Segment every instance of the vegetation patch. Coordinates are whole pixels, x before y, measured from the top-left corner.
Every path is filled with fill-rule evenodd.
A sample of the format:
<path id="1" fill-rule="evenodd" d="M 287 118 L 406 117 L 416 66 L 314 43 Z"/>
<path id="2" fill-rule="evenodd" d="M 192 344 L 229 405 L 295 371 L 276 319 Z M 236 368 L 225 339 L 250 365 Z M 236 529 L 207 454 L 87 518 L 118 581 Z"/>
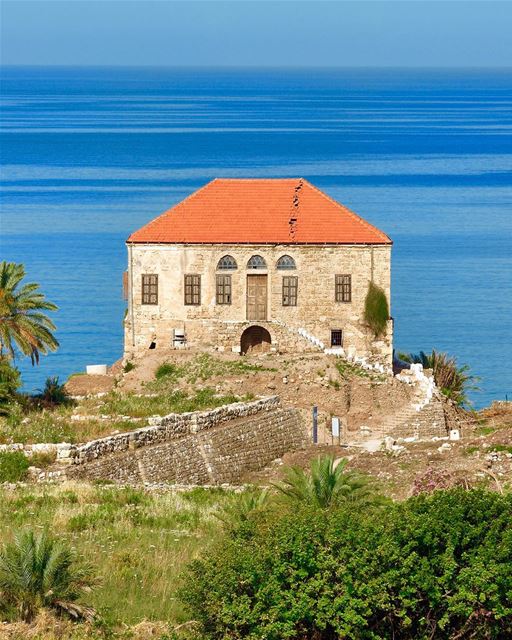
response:
<path id="1" fill-rule="evenodd" d="M 472 455 L 480 450 L 479 446 L 473 445 L 471 445 L 464 448 L 464 454 L 467 455 Z"/>
<path id="2" fill-rule="evenodd" d="M 192 384 L 198 381 L 205 381 L 215 377 L 219 377 L 235 375 L 241 375 L 254 372 L 269 371 L 277 371 L 277 369 L 249 362 L 241 358 L 234 360 L 222 360 L 206 353 L 195 356 L 187 365 L 179 365 L 172 363 L 165 363 L 159 366 L 155 373 L 155 378 L 160 381 L 173 382 L 182 379 Z M 154 385 L 148 385 L 148 388 L 155 387 Z"/>
<path id="3" fill-rule="evenodd" d="M 256 510 L 209 551 L 190 566 L 180 597 L 188 604 L 189 615 L 199 622 L 204 638 L 311 638 L 329 640 L 333 638 L 387 640 L 475 638 L 504 638 L 512 635 L 512 608 L 509 595 L 512 578 L 510 522 L 512 515 L 512 496 L 477 490 L 452 489 L 421 494 L 400 504 L 369 507 L 355 503 L 321 508 L 295 502 L 293 508 L 278 515 L 274 511 Z"/>
<path id="4" fill-rule="evenodd" d="M 387 323 L 389 319 L 389 304 L 384 290 L 370 281 L 367 294 L 365 299 L 364 318 L 367 324 L 376 338 L 385 333 Z"/>
<path id="5" fill-rule="evenodd" d="M 69 483 L 63 485 L 22 487 L 12 492 L 0 486 L 0 539 L 6 543 L 13 543 L 15 530 L 47 530 L 57 535 L 60 542 L 75 549 L 79 567 L 84 559 L 94 568 L 95 587 L 79 601 L 97 611 L 99 638 L 132 638 L 123 628 L 127 625 L 138 625 L 145 621 L 169 621 L 179 624 L 187 621 L 182 604 L 175 598 L 181 572 L 189 561 L 200 553 L 207 552 L 210 544 L 222 534 L 220 522 L 215 515 L 233 493 L 222 489 L 194 489 L 180 493 L 148 493 L 141 489 Z M 17 612 L 0 612 L 0 619 L 13 619 Z M 89 638 L 92 631 L 85 625 L 80 625 L 83 635 L 78 637 Z"/>
<path id="6" fill-rule="evenodd" d="M 179 367 L 172 363 L 163 363 L 156 369 L 155 374 L 155 378 L 158 380 L 164 378 L 171 378 L 176 379 L 182 376 L 184 369 L 183 367 Z"/>
<path id="7" fill-rule="evenodd" d="M 131 393 L 122 393 L 114 391 L 101 398 L 93 398 L 82 401 L 79 406 L 80 412 L 77 419 L 72 406 L 66 404 L 47 408 L 30 407 L 25 409 L 20 405 L 11 405 L 11 416 L 0 417 L 0 442 L 9 443 L 16 442 L 27 444 L 40 442 L 49 443 L 68 442 L 74 444 L 88 441 L 109 434 L 114 430 L 129 431 L 145 425 L 144 419 L 150 416 L 210 409 L 240 401 L 247 401 L 254 398 L 249 393 L 241 397 L 233 394 L 218 395 L 213 388 L 200 389 L 196 393 L 188 394 L 183 391 L 166 391 L 164 387 L 154 394 L 138 395 Z"/>
<path id="8" fill-rule="evenodd" d="M 337 358 L 335 365 L 341 377 L 347 380 L 353 377 L 365 378 L 378 381 L 382 381 L 386 380 L 386 376 L 369 371 L 357 364 L 349 362 L 341 358 Z"/>
<path id="9" fill-rule="evenodd" d="M 131 371 L 136 367 L 134 363 L 130 361 L 127 361 L 123 368 L 123 372 L 125 373 L 129 373 Z"/>
<path id="10" fill-rule="evenodd" d="M 20 451 L 13 451 L 11 452 L 0 452 L 0 482 L 18 482 L 24 480 L 26 477 L 30 464 L 24 453 Z"/>
<path id="11" fill-rule="evenodd" d="M 124 394 L 113 392 L 102 399 L 99 409 L 103 414 L 114 415 L 124 415 L 134 417 L 148 417 L 154 415 L 165 415 L 171 413 L 181 413 L 214 408 L 246 399 L 246 397 L 241 398 L 233 394 L 223 395 L 218 395 L 214 389 L 207 388 L 197 391 L 194 395 L 189 395 L 182 391 L 177 391 L 168 394 L 148 395 Z"/>
<path id="12" fill-rule="evenodd" d="M 512 454 L 512 445 L 495 444 L 497 445 L 493 445 L 491 450 L 497 452 L 503 452 L 507 453 Z"/>

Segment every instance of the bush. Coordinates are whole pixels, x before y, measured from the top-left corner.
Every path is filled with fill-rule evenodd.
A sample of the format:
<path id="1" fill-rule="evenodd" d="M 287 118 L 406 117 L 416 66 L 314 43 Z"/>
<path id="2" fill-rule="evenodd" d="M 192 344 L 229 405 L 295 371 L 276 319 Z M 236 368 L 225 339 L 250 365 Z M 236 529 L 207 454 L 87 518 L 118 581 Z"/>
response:
<path id="1" fill-rule="evenodd" d="M 40 609 L 49 609 L 65 614 L 74 619 L 92 619 L 94 613 L 92 609 L 83 605 L 79 601 L 82 595 L 89 592 L 94 583 L 91 567 L 79 566 L 74 553 L 67 545 L 44 532 L 36 536 L 32 531 L 18 533 L 11 544 L 6 544 L 0 552 L 0 582 L 1 606 L 6 609 L 12 608 L 21 620 L 30 622 Z"/>
<path id="2" fill-rule="evenodd" d="M 0 415 L 9 415 L 10 411 L 9 405 L 16 397 L 16 393 L 21 385 L 21 379 L 19 370 L 11 365 L 10 361 L 6 358 L 0 355 Z"/>
<path id="3" fill-rule="evenodd" d="M 133 362 L 129 361 L 127 361 L 123 368 L 123 372 L 126 373 L 127 373 L 135 369 L 135 365 Z"/>
<path id="4" fill-rule="evenodd" d="M 164 363 L 159 365 L 155 372 L 155 379 L 161 379 L 166 377 L 175 376 L 178 372 L 178 367 L 170 363 Z"/>
<path id="5" fill-rule="evenodd" d="M 512 497 L 484 491 L 454 489 L 421 495 L 383 509 L 296 509 L 294 513 L 257 519 L 250 535 L 247 530 L 232 532 L 211 550 L 205 559 L 191 563 L 180 595 L 207 639 L 299 638 L 303 640 L 372 639 L 418 640 L 460 638 L 503 639 L 512 635 L 512 605 L 509 597 L 512 580 L 512 533 L 509 524 L 512 513 Z"/>
<path id="6" fill-rule="evenodd" d="M 389 307 L 386 295 L 382 288 L 379 287 L 370 281 L 365 301 L 364 318 L 376 338 L 385 332 L 389 315 Z"/>
<path id="7" fill-rule="evenodd" d="M 0 452 L 0 482 L 18 482 L 24 480 L 27 475 L 27 471 L 30 465 L 29 461 L 23 452 L 19 451 L 14 451 L 10 452 Z"/>

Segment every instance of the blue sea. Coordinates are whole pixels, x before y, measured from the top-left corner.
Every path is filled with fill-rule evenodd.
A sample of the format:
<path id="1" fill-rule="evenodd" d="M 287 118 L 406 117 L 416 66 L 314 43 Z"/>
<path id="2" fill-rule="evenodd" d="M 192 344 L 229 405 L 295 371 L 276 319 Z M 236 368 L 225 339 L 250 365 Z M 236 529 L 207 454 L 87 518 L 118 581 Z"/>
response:
<path id="1" fill-rule="evenodd" d="M 122 274 L 126 264 L 125 240 L 128 234 L 214 177 L 304 177 L 387 232 L 394 239 L 392 304 L 396 348 L 407 351 L 438 349 L 453 354 L 481 377 L 481 391 L 471 395 L 477 408 L 512 393 L 512 70 L 228 70 L 129 68 L 3 68 L 2 79 L 1 161 L 2 165 L 1 258 L 26 264 L 27 280 L 39 282 L 47 296 L 59 305 L 56 321 L 61 348 L 33 369 L 28 362 L 20 362 L 27 390 L 41 388 L 47 376 L 57 374 L 62 379 L 92 363 L 112 363 L 122 353 Z"/>

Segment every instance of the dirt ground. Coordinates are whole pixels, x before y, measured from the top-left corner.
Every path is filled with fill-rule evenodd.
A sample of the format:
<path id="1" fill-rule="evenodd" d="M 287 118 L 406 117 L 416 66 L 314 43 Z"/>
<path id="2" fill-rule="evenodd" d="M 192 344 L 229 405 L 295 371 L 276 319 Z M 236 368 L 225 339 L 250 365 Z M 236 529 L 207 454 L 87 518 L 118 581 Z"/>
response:
<path id="1" fill-rule="evenodd" d="M 363 424 L 371 427 L 387 416 L 394 414 L 414 401 L 415 391 L 400 382 L 356 368 L 348 371 L 342 376 L 336 368 L 336 358 L 320 353 L 279 355 L 270 353 L 245 356 L 229 353 L 212 353 L 211 357 L 220 362 L 240 362 L 265 368 L 260 371 L 248 371 L 210 376 L 206 379 L 197 378 L 191 381 L 185 377 L 176 381 L 176 388 L 191 393 L 203 387 L 215 388 L 219 393 L 240 395 L 251 394 L 255 396 L 280 395 L 282 402 L 310 412 L 313 406 L 318 406 L 321 442 L 329 439 L 323 432 L 323 427 L 330 426 L 330 419 L 332 415 L 343 416 L 345 430 L 355 431 Z M 143 359 L 133 362 L 134 368 L 124 374 L 120 363 L 116 364 L 109 376 L 74 376 L 67 384 L 70 394 L 79 396 L 108 391 L 113 388 L 123 392 L 144 393 L 146 384 L 154 380 L 157 367 L 164 363 L 170 363 L 183 367 L 197 359 L 202 353 L 197 351 L 156 350 L 147 352 Z"/>
<path id="2" fill-rule="evenodd" d="M 362 424 L 372 427 L 390 415 L 394 415 L 415 400 L 415 390 L 395 380 L 355 369 L 340 373 L 336 367 L 336 358 L 319 353 L 294 355 L 261 354 L 244 357 L 243 362 L 249 365 L 257 365 L 265 370 L 239 372 L 188 379 L 186 375 L 176 381 L 176 388 L 192 393 L 203 387 L 213 387 L 220 393 L 264 395 L 279 395 L 283 403 L 310 413 L 313 405 L 319 408 L 319 444 L 299 451 L 288 453 L 261 472 L 249 474 L 242 481 L 266 484 L 280 479 L 283 465 L 309 466 L 311 460 L 320 454 L 327 453 L 339 458 L 349 458 L 349 467 L 373 475 L 391 496 L 403 499 L 414 492 L 415 483 L 432 482 L 444 485 L 463 483 L 492 485 L 498 490 L 512 482 L 512 403 L 497 403 L 473 416 L 452 408 L 456 420 L 464 424 L 462 440 L 456 441 L 435 439 L 421 442 L 388 442 L 389 450 L 369 451 L 360 446 L 336 446 L 331 443 L 330 420 L 332 415 L 341 416 L 346 430 L 355 433 Z M 116 363 L 106 376 L 73 376 L 66 385 L 70 393 L 78 396 L 107 392 L 114 388 L 121 392 L 144 393 L 146 384 L 154 380 L 157 367 L 163 363 L 172 363 L 181 367 L 192 364 L 200 355 L 199 351 L 150 351 L 143 359 L 135 362 L 132 370 L 124 374 L 121 362 Z M 216 362 L 235 362 L 241 359 L 237 354 L 211 354 Z"/>
<path id="3" fill-rule="evenodd" d="M 367 473 L 376 478 L 387 494 L 397 499 L 403 499 L 413 494 L 417 485 L 435 484 L 439 486 L 451 486 L 460 484 L 466 486 L 486 485 L 499 491 L 512 487 L 512 403 L 497 403 L 480 412 L 476 423 L 466 429 L 464 437 L 458 441 L 436 439 L 422 442 L 397 442 L 394 450 L 368 451 L 361 447 L 352 447 L 321 445 L 311 446 L 303 450 L 288 453 L 260 472 L 246 475 L 245 481 L 264 485 L 281 480 L 284 466 L 290 465 L 308 468 L 312 460 L 320 455 L 333 455 L 336 459 L 345 458 L 349 459 L 348 468 Z"/>

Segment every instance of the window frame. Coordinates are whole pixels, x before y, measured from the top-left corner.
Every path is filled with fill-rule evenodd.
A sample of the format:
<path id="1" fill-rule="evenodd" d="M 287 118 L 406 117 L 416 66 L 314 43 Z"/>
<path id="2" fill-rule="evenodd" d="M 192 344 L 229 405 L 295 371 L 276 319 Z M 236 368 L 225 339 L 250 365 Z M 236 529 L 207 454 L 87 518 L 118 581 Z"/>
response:
<path id="1" fill-rule="evenodd" d="M 298 276 L 282 276 L 282 306 L 289 307 L 296 307 L 298 298 Z"/>
<path id="2" fill-rule="evenodd" d="M 141 274 L 141 305 L 158 305 L 159 303 L 158 287 L 159 281 L 158 274 Z"/>
<path id="3" fill-rule="evenodd" d="M 330 334 L 331 332 L 331 336 L 330 341 L 331 347 L 343 347 L 343 330 L 341 329 L 331 329 Z M 335 334 L 339 334 L 339 343 L 335 338 Z"/>
<path id="4" fill-rule="evenodd" d="M 221 271 L 233 271 L 238 269 L 237 263 L 234 257 L 228 254 L 226 254 L 220 258 L 217 264 L 216 270 Z"/>
<path id="5" fill-rule="evenodd" d="M 201 306 L 201 274 L 184 274 L 184 306 Z"/>
<path id="6" fill-rule="evenodd" d="M 296 270 L 296 263 L 293 257 L 287 254 L 285 254 L 278 259 L 276 263 L 276 270 Z"/>
<path id="7" fill-rule="evenodd" d="M 266 270 L 267 268 L 267 263 L 265 259 L 260 255 L 259 254 L 255 254 L 251 256 L 247 262 L 247 267 L 245 267 L 249 270 Z M 261 263 L 253 266 L 251 263 L 254 260 L 261 261 Z"/>
<path id="8" fill-rule="evenodd" d="M 232 283 L 231 274 L 216 274 L 216 305 L 232 305 Z"/>
<path id="9" fill-rule="evenodd" d="M 335 301 L 343 303 L 352 303 L 352 274 L 335 274 Z"/>

